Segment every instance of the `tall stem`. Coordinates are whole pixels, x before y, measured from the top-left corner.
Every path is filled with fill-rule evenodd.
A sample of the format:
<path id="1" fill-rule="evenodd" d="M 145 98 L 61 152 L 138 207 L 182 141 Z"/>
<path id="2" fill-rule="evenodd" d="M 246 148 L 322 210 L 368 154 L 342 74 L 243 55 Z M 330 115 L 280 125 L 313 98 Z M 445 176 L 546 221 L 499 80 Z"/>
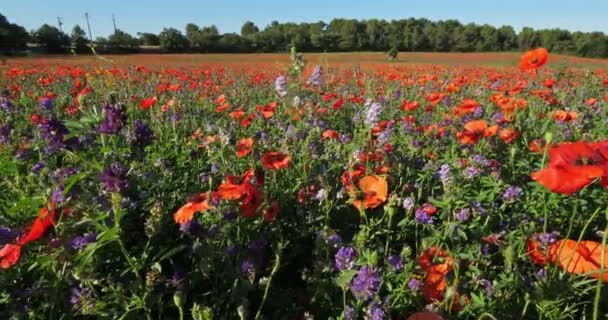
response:
<path id="1" fill-rule="evenodd" d="M 273 278 L 280 267 L 281 259 L 281 255 L 283 250 L 287 245 L 287 243 L 283 244 L 284 243 L 279 243 L 277 251 L 275 254 L 275 260 L 273 268 L 269 276 L 268 281 L 266 285 L 263 297 L 259 307 L 256 313 L 254 320 L 260 319 L 261 313 L 267 299 L 272 282 Z"/>

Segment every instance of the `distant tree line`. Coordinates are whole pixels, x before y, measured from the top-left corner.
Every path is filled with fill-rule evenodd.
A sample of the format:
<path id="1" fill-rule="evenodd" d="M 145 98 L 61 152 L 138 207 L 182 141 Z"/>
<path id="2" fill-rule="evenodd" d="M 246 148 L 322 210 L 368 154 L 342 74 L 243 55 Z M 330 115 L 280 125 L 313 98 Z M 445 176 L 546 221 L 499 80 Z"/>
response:
<path id="1" fill-rule="evenodd" d="M 22 27 L 11 23 L 0 13 L 0 52 L 22 51 L 29 43 L 43 48 L 50 53 L 63 53 L 71 51 L 82 53 L 90 52 L 91 43 L 97 50 L 119 53 L 141 52 L 149 48 L 159 48 L 167 52 L 239 53 L 254 52 L 286 52 L 293 46 L 303 52 L 334 51 L 342 52 L 353 51 L 393 51 L 476 52 L 524 50 L 541 46 L 547 48 L 550 52 L 571 54 L 587 57 L 608 57 L 608 36 L 601 32 L 572 32 L 561 29 L 548 29 L 536 30 L 526 27 L 518 33 L 510 26 L 495 27 L 490 25 L 463 24 L 456 20 L 433 21 L 423 18 L 413 18 L 389 21 L 374 19 L 366 20 L 334 19 L 329 22 L 303 23 L 280 23 L 274 20 L 262 30 L 251 21 L 244 22 L 240 33 L 220 33 L 216 26 L 199 26 L 193 23 L 186 24 L 184 31 L 173 28 L 164 28 L 160 34 L 138 33 L 135 37 L 119 29 L 107 38 L 99 37 L 91 42 L 79 25 L 74 26 L 69 35 L 46 23 L 36 30 L 28 32 Z"/>

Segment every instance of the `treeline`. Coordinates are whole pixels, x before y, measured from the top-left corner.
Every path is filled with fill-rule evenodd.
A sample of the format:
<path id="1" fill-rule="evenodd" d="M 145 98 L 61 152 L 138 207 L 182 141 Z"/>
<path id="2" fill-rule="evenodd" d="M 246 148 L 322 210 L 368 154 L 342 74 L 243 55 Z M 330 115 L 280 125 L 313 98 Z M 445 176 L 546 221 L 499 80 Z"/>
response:
<path id="1" fill-rule="evenodd" d="M 481 52 L 523 50 L 541 46 L 547 48 L 550 52 L 563 53 L 588 57 L 608 57 L 608 36 L 601 32 L 572 32 L 561 29 L 548 29 L 536 30 L 526 27 L 518 33 L 510 26 L 495 27 L 490 25 L 463 24 L 456 20 L 434 21 L 413 18 L 389 21 L 374 19 L 366 20 L 334 19 L 328 24 L 324 22 L 308 23 L 280 23 L 275 20 L 263 29 L 250 22 L 243 23 L 240 33 L 222 33 L 214 26 L 201 26 L 191 23 L 187 24 L 184 31 L 173 28 L 165 28 L 160 34 L 138 33 L 134 36 L 118 29 L 107 38 L 99 37 L 91 41 L 79 25 L 74 26 L 69 35 L 52 26 L 45 24 L 36 30 L 28 32 L 23 28 L 11 23 L 0 13 L 0 51 L 8 52 L 25 49 L 30 43 L 51 53 L 63 53 L 71 51 L 82 53 L 90 52 L 91 43 L 98 51 L 122 53 L 129 52 L 140 52 L 148 48 L 160 48 L 166 52 L 240 53 L 253 52 L 286 52 L 293 46 L 302 51 L 390 51 Z"/>

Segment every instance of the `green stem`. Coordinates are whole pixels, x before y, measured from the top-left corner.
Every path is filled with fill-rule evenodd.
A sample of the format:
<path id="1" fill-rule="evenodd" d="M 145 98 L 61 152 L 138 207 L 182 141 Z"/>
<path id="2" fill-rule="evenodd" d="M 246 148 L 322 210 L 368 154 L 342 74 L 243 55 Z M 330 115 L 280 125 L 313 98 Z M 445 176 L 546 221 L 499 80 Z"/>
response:
<path id="1" fill-rule="evenodd" d="M 263 297 L 259 307 L 256 313 L 254 320 L 260 319 L 261 313 L 267 299 L 272 282 L 273 278 L 280 267 L 282 250 L 287 246 L 287 243 L 283 244 L 284 243 L 279 243 L 278 249 L 275 255 L 275 262 L 272 270 L 269 276 L 268 281 L 266 285 Z"/>
<path id="2" fill-rule="evenodd" d="M 601 258 L 600 267 L 596 289 L 594 301 L 593 317 L 591 319 L 596 320 L 599 318 L 599 307 L 601 294 L 601 290 L 603 283 L 603 276 L 605 268 L 605 250 L 608 234 L 608 206 L 605 213 L 605 218 L 607 222 L 602 239 L 601 252 Z"/>

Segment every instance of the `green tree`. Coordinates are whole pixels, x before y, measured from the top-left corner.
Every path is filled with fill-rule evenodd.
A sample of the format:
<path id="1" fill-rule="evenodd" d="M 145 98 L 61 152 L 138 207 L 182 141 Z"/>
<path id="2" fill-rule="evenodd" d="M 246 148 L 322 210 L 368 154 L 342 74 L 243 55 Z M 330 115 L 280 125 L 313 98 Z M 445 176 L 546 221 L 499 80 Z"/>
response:
<path id="1" fill-rule="evenodd" d="M 138 48 L 139 43 L 136 38 L 127 33 L 123 31 L 118 29 L 113 34 L 108 37 L 108 44 L 111 50 L 124 51 L 132 51 Z"/>
<path id="2" fill-rule="evenodd" d="M 34 32 L 33 37 L 36 43 L 46 48 L 48 52 L 53 53 L 65 52 L 66 48 L 69 44 L 70 40 L 68 36 L 55 27 L 47 24 L 43 24 L 39 29 Z"/>
<path id="3" fill-rule="evenodd" d="M 513 50 L 517 48 L 518 44 L 518 39 L 514 29 L 510 26 L 502 26 L 498 29 L 500 46 L 501 50 L 506 51 Z"/>
<path id="4" fill-rule="evenodd" d="M 27 47 L 27 43 L 30 37 L 26 30 L 21 26 L 14 24 L 10 23 L 6 18 L 6 17 L 0 14 L 0 52 L 7 51 L 13 51 L 25 49 Z"/>
<path id="5" fill-rule="evenodd" d="M 528 50 L 539 46 L 540 45 L 540 41 L 539 37 L 537 33 L 534 29 L 528 27 L 524 27 L 518 36 L 519 49 L 522 50 Z"/>
<path id="6" fill-rule="evenodd" d="M 174 52 L 184 51 L 188 46 L 188 39 L 178 30 L 174 28 L 164 28 L 162 32 L 159 35 L 159 42 L 161 47 L 169 51 Z"/>
<path id="7" fill-rule="evenodd" d="M 247 21 L 242 25 L 241 30 L 241 35 L 245 37 L 248 37 L 253 35 L 259 32 L 259 28 L 252 22 L 251 21 Z"/>
<path id="8" fill-rule="evenodd" d="M 87 40 L 85 31 L 78 25 L 75 25 L 72 30 L 71 34 L 70 35 L 70 43 L 72 47 L 75 51 L 80 53 L 82 52 L 86 52 L 88 48 L 87 47 L 88 40 Z"/>
<path id="9" fill-rule="evenodd" d="M 139 33 L 138 31 L 137 35 L 141 44 L 145 46 L 156 46 L 160 45 L 160 43 L 158 35 L 151 33 Z"/>

